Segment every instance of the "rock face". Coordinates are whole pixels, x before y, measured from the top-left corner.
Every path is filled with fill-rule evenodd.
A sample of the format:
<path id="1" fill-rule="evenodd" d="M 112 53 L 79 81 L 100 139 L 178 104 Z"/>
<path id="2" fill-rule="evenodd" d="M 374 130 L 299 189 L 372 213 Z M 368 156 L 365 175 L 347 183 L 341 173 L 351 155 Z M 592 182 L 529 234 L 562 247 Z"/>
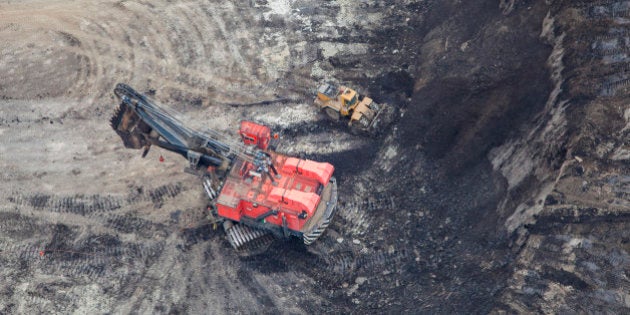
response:
<path id="1" fill-rule="evenodd" d="M 628 3 L 621 1 L 596 2 L 588 1 L 566 1 L 552 4 L 544 23 L 542 36 L 554 47 L 548 62 L 553 71 L 554 89 L 536 125 L 517 141 L 507 143 L 491 152 L 490 156 L 496 169 L 501 171 L 510 184 L 509 192 L 526 186 L 528 194 L 505 199 L 498 211 L 515 210 L 506 221 L 507 230 L 518 235 L 513 244 L 519 251 L 508 287 L 500 299 L 505 305 L 496 309 L 526 312 L 624 312 L 630 305 L 628 297 L 630 262 L 628 242 L 628 217 L 630 213 L 630 158 L 628 154 L 630 134 L 630 106 L 627 101 L 628 37 Z"/>
<path id="2" fill-rule="evenodd" d="M 456 8 L 444 5 L 443 10 L 453 15 L 430 26 L 421 46 L 422 56 L 412 101 L 401 123 L 401 141 L 426 153 L 422 169 L 427 170 L 426 164 L 436 165 L 435 184 L 431 186 L 432 200 L 423 200 L 448 218 L 465 217 L 450 221 L 462 243 L 481 234 L 482 249 L 471 244 L 459 246 L 440 241 L 446 253 L 452 245 L 460 255 L 459 263 L 473 263 L 464 257 L 489 250 L 489 259 L 475 258 L 481 268 L 464 276 L 454 267 L 440 282 L 451 300 L 466 290 L 465 286 L 455 287 L 459 277 L 480 283 L 482 274 L 494 279 L 495 291 L 486 283 L 481 286 L 489 292 L 472 309 L 487 311 L 484 305 L 497 312 L 584 312 L 621 311 L 628 308 L 628 272 L 627 219 L 630 209 L 630 162 L 628 152 L 630 126 L 628 97 L 628 3 L 620 1 L 601 3 L 561 1 L 552 4 L 502 1 L 498 7 L 462 4 Z M 473 21 L 456 14 L 462 11 L 477 18 Z M 472 298 L 480 292 L 467 292 Z"/>
<path id="3" fill-rule="evenodd" d="M 519 312 L 621 312 L 628 307 L 629 272 L 627 218 L 630 213 L 630 158 L 628 151 L 630 128 L 630 106 L 627 102 L 628 62 L 628 3 L 621 1 L 598 2 L 561 1 L 552 3 L 500 2 L 503 16 L 490 7 L 458 8 L 479 18 L 464 27 L 467 20 L 455 17 L 436 26 L 424 37 L 423 58 L 411 106 L 401 122 L 402 126 L 419 123 L 423 135 L 421 143 L 429 161 L 436 163 L 438 181 L 449 185 L 434 185 L 434 196 L 444 196 L 435 206 L 456 217 L 453 207 L 468 219 L 459 226 L 473 225 L 476 229 L 459 231 L 459 236 L 466 240 L 473 233 L 493 235 L 488 242 L 499 242 L 506 236 L 506 243 L 491 250 L 494 256 L 507 248 L 504 265 L 495 257 L 488 263 L 487 275 L 497 277 L 498 291 L 487 296 L 494 311 Z M 402 142 L 415 143 L 419 136 L 409 127 L 402 134 Z M 475 205 L 475 193 L 484 197 Z M 506 271 L 504 284 L 498 279 Z"/>

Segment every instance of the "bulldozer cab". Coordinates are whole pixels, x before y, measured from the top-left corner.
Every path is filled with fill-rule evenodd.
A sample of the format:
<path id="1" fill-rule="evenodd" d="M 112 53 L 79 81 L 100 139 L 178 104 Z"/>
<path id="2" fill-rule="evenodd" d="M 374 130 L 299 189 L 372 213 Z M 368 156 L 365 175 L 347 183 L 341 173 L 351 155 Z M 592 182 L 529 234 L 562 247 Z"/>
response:
<path id="1" fill-rule="evenodd" d="M 357 99 L 358 97 L 357 92 L 353 90 L 348 88 L 342 87 L 341 93 L 342 105 L 347 108 L 349 109 L 353 109 L 358 103 Z"/>

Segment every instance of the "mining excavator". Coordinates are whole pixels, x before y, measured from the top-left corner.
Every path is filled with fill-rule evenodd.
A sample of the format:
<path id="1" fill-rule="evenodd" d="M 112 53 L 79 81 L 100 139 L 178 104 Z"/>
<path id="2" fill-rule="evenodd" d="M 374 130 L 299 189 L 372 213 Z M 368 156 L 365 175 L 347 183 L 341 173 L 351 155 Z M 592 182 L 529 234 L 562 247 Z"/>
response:
<path id="1" fill-rule="evenodd" d="M 330 84 L 323 84 L 318 88 L 316 97 L 314 103 L 321 109 L 331 118 L 336 121 L 343 117 L 349 118 L 348 124 L 353 130 L 374 133 L 378 131 L 388 123 L 392 116 L 392 108 L 384 104 L 378 104 L 368 97 L 359 95 L 356 91 L 348 87 L 344 86 L 337 87 Z"/>
<path id="2" fill-rule="evenodd" d="M 122 139 L 125 147 L 135 149 L 143 149 L 143 158 L 153 145 L 182 155 L 189 162 L 184 171 L 198 176 L 208 199 L 208 215 L 223 226 L 230 244 L 239 250 L 246 244 L 264 236 L 299 237 L 307 246 L 316 240 L 329 225 L 337 203 L 337 184 L 333 176 L 334 168 L 331 164 L 282 155 L 270 149 L 274 141 L 269 127 L 248 121 L 241 121 L 239 132 L 242 141 L 232 140 L 216 131 L 210 130 L 201 132 L 187 127 L 177 119 L 171 109 L 157 106 L 153 101 L 124 84 L 117 84 L 114 91 L 121 102 L 110 121 L 112 127 Z"/>

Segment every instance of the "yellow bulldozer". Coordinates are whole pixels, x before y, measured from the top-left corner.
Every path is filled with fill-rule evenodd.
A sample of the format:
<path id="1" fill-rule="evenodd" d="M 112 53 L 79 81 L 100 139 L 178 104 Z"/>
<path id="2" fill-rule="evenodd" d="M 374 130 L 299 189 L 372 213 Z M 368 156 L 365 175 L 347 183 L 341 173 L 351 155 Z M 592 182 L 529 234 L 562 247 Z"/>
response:
<path id="1" fill-rule="evenodd" d="M 321 109 L 333 120 L 338 120 L 342 117 L 349 117 L 348 125 L 353 128 L 371 133 L 380 127 L 381 114 L 386 110 L 388 106 L 378 104 L 370 98 L 365 96 L 361 96 L 354 90 L 345 86 L 336 87 L 330 84 L 322 84 L 317 91 L 317 96 L 314 102 Z"/>

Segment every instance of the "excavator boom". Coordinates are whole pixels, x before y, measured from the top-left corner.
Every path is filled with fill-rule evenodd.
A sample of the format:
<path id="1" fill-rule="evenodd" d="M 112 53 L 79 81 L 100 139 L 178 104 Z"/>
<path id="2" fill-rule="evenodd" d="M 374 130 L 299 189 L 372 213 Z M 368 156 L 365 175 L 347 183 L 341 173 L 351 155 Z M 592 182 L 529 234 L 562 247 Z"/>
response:
<path id="1" fill-rule="evenodd" d="M 191 152 L 200 153 L 200 162 L 207 166 L 220 166 L 229 155 L 230 150 L 229 146 L 200 132 L 187 128 L 184 124 L 174 117 L 174 113 L 156 105 L 150 100 L 127 85 L 118 83 L 114 91 L 121 102 L 110 122 L 113 129 L 118 133 L 126 147 L 137 149 L 145 148 L 144 156 L 151 145 L 156 145 L 170 151 L 176 152 L 186 157 L 190 156 Z"/>

